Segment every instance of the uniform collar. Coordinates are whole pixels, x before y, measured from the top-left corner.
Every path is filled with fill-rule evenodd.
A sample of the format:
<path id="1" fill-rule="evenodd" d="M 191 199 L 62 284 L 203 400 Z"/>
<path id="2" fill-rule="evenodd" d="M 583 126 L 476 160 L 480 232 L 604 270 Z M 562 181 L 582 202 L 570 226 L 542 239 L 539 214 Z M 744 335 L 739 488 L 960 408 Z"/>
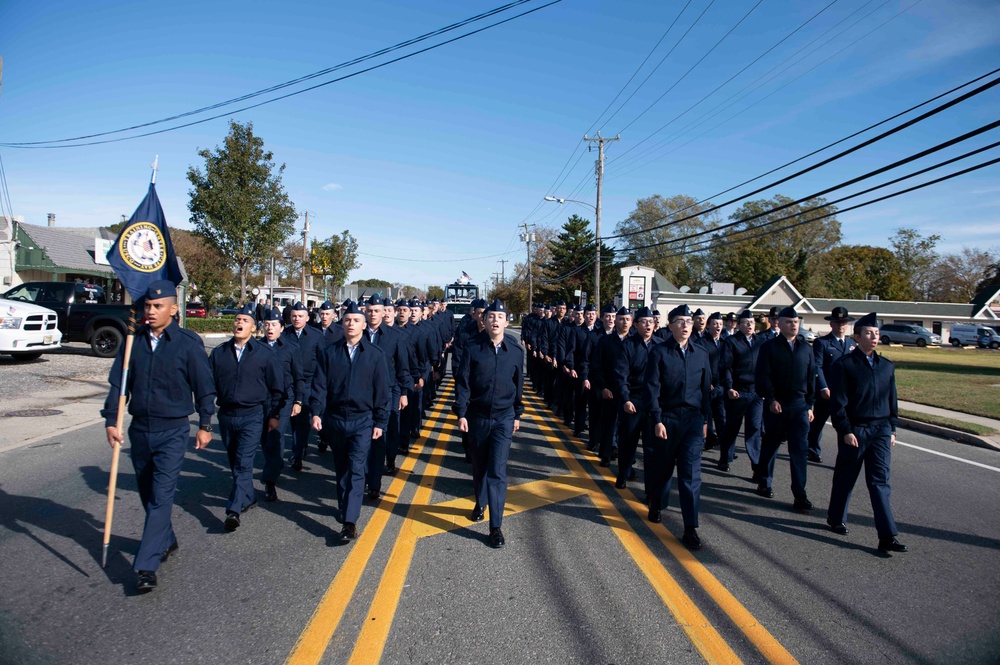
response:
<path id="1" fill-rule="evenodd" d="M 158 339 L 172 339 L 180 329 L 179 325 L 175 320 L 171 320 L 161 333 Z M 151 338 L 152 334 L 151 328 L 147 327 L 147 332 Z"/>

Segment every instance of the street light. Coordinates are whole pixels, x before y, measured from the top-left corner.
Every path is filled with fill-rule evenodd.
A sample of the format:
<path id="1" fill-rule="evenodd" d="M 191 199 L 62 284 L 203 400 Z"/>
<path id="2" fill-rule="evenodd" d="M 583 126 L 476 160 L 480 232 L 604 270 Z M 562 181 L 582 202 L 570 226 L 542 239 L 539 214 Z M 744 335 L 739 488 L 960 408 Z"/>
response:
<path id="1" fill-rule="evenodd" d="M 591 208 L 595 213 L 595 268 L 594 303 L 600 309 L 600 291 L 601 245 L 600 216 L 595 205 L 582 201 L 549 196 L 545 196 L 543 200 L 551 202 L 556 202 L 562 205 L 568 202 L 580 204 Z"/>

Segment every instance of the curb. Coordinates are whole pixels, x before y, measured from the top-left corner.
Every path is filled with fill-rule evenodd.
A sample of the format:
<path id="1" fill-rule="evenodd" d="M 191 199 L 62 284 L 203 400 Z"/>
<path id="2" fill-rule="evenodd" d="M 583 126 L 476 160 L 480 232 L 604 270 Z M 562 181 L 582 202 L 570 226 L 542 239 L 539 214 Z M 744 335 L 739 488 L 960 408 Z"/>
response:
<path id="1" fill-rule="evenodd" d="M 990 437 L 981 436 L 937 425 L 914 420 L 900 416 L 897 421 L 899 426 L 910 430 L 945 438 L 977 447 L 1000 451 L 1000 441 Z"/>

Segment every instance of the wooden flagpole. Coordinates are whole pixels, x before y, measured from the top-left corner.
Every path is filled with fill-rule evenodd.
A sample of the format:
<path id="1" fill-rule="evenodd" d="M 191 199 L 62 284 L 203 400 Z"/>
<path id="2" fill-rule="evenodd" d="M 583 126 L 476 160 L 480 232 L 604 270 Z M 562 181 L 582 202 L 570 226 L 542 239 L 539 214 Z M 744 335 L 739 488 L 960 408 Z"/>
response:
<path id="1" fill-rule="evenodd" d="M 122 433 L 123 424 L 126 406 L 128 374 L 136 327 L 137 304 L 134 300 L 130 307 L 126 337 L 116 423 L 117 432 Z M 102 568 L 106 566 L 112 526 L 117 479 L 121 448 L 121 442 L 116 442 L 113 448 L 112 460 L 109 480 L 102 553 Z M 152 170 L 151 184 L 155 184 L 158 167 L 158 156 L 157 154 L 151 166 Z"/>

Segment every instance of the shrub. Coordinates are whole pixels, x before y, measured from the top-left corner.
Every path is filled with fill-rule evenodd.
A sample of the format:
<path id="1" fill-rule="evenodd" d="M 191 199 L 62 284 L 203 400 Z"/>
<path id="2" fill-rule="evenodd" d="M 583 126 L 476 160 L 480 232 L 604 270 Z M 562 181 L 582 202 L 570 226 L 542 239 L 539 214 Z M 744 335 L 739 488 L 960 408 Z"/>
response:
<path id="1" fill-rule="evenodd" d="M 185 327 L 195 333 L 231 333 L 233 327 L 235 316 L 223 316 L 218 318 L 187 318 Z"/>

